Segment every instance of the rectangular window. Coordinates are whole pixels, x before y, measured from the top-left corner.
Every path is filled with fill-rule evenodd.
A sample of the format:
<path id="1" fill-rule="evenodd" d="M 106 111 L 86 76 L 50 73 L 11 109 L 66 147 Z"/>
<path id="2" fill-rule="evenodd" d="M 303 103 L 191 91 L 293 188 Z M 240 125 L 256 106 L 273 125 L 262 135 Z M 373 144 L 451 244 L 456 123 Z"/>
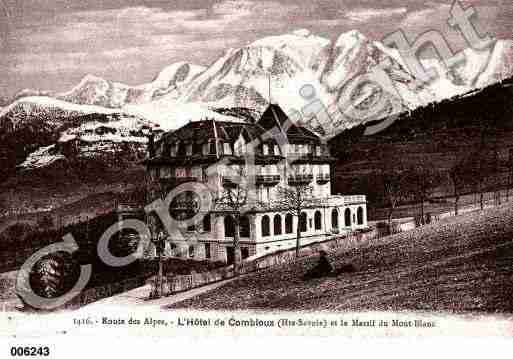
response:
<path id="1" fill-rule="evenodd" d="M 215 141 L 211 141 L 209 144 L 209 154 L 214 155 L 217 153 L 216 148 L 216 143 Z"/>
<path id="2" fill-rule="evenodd" d="M 177 167 L 175 171 L 175 176 L 178 178 L 182 178 L 187 176 L 186 168 L 181 167 Z"/>
<path id="3" fill-rule="evenodd" d="M 205 243 L 205 257 L 206 259 L 210 259 L 211 257 L 211 248 L 210 243 Z"/>
<path id="4" fill-rule="evenodd" d="M 199 180 L 201 180 L 203 177 L 202 171 L 203 172 L 201 167 L 194 167 L 192 171 L 192 177 L 197 178 Z"/>
<path id="5" fill-rule="evenodd" d="M 202 144 L 195 142 L 193 145 L 193 154 L 196 155 L 201 155 L 202 153 Z"/>
<path id="6" fill-rule="evenodd" d="M 171 175 L 171 169 L 168 167 L 163 167 L 162 170 L 163 174 L 162 172 L 162 177 L 165 178 L 169 178 Z"/>
<path id="7" fill-rule="evenodd" d="M 231 143 L 224 143 L 224 154 L 228 155 L 232 155 L 232 150 L 230 144 Z"/>

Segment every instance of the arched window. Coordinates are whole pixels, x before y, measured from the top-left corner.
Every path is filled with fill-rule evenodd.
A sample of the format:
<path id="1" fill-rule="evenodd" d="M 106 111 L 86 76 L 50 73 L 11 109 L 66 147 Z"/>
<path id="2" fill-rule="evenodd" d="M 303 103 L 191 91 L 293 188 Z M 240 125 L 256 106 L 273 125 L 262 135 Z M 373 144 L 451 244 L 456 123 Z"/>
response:
<path id="1" fill-rule="evenodd" d="M 351 210 L 348 208 L 347 208 L 344 213 L 344 222 L 345 227 L 350 227 L 351 225 Z"/>
<path id="2" fill-rule="evenodd" d="M 299 217 L 299 224 L 300 232 L 306 232 L 307 230 L 307 214 L 304 212 L 303 211 Z"/>
<path id="3" fill-rule="evenodd" d="M 362 207 L 358 207 L 357 212 L 357 224 L 359 225 L 363 225 L 364 223 L 364 211 Z"/>
<path id="4" fill-rule="evenodd" d="M 224 218 L 224 225 L 225 233 L 225 237 L 234 237 L 235 233 L 235 224 L 234 220 L 232 216 L 229 215 Z"/>
<path id="5" fill-rule="evenodd" d="M 250 222 L 248 217 L 246 216 L 242 216 L 240 220 L 240 236 L 245 238 L 249 238 L 250 236 Z"/>
<path id="6" fill-rule="evenodd" d="M 270 218 L 266 215 L 264 216 L 263 216 L 261 221 L 262 237 L 270 236 Z"/>
<path id="7" fill-rule="evenodd" d="M 338 224 L 338 213 L 337 209 L 333 209 L 332 212 L 331 219 L 332 217 L 332 227 L 333 229 L 337 229 L 339 225 Z"/>
<path id="8" fill-rule="evenodd" d="M 206 232 L 210 232 L 211 230 L 211 219 L 210 214 L 206 214 L 203 218 L 203 231 Z"/>
<path id="9" fill-rule="evenodd" d="M 314 217 L 314 224 L 315 230 L 321 230 L 322 228 L 322 215 L 320 211 L 316 211 Z"/>
<path id="10" fill-rule="evenodd" d="M 293 218 L 292 214 L 288 213 L 285 218 L 285 230 L 286 234 L 290 234 L 293 233 Z"/>
<path id="11" fill-rule="evenodd" d="M 278 214 L 277 213 L 274 217 L 274 235 L 281 235 L 282 233 L 282 220 L 280 215 Z"/>

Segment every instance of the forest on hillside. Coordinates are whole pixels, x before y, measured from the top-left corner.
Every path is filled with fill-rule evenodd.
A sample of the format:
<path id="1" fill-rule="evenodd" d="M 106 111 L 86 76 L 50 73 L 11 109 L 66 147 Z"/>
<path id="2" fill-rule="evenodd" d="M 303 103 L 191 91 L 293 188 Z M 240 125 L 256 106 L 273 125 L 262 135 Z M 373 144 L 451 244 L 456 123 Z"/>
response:
<path id="1" fill-rule="evenodd" d="M 513 78 L 486 88 L 401 114 L 398 119 L 383 131 L 371 136 L 364 135 L 365 129 L 376 123 L 369 123 L 347 130 L 330 141 L 331 153 L 337 158 L 332 183 L 334 193 L 353 194 L 367 194 L 370 207 L 384 207 L 443 197 L 454 197 L 455 202 L 463 194 L 505 190 L 512 187 L 513 147 Z"/>

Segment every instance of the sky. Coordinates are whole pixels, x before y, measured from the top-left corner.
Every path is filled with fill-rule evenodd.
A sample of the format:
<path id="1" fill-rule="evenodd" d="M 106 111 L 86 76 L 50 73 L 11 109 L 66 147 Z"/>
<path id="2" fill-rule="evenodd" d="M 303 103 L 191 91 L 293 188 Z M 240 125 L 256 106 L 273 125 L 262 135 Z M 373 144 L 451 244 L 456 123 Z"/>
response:
<path id="1" fill-rule="evenodd" d="M 463 48 L 465 43 L 460 35 L 446 24 L 453 1 L 396 0 L 155 0 L 0 0 L 0 97 L 9 97 L 26 88 L 57 92 L 68 91 L 87 74 L 92 74 L 114 81 L 135 85 L 151 81 L 166 66 L 179 61 L 186 61 L 201 65 L 209 65 L 230 48 L 242 47 L 262 37 L 287 33 L 306 27 L 315 34 L 335 40 L 341 33 L 355 29 L 376 40 L 380 40 L 388 34 L 401 28 L 412 42 L 418 35 L 428 30 L 437 30 L 445 35 L 456 51 Z M 481 34 L 487 32 L 501 39 L 513 39 L 513 2 L 509 0 L 464 0 L 463 6 L 474 6 L 478 16 L 473 20 Z"/>

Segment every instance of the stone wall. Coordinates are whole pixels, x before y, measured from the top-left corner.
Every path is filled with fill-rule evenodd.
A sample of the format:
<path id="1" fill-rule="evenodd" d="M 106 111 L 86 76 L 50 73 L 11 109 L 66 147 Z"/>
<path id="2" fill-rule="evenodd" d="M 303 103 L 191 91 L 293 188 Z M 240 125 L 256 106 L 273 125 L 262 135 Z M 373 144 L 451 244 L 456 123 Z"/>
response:
<path id="1" fill-rule="evenodd" d="M 168 276 L 163 286 L 163 294 L 168 295 L 185 291 L 234 277 L 233 266 L 227 267 L 204 273 L 195 273 L 188 275 Z M 365 232 L 356 232 L 347 235 L 329 239 L 323 242 L 319 242 L 304 246 L 300 250 L 300 257 L 306 257 L 315 254 L 320 246 L 333 250 L 347 250 L 358 247 L 368 245 L 372 239 L 376 238 L 378 234 L 376 230 Z M 293 248 L 257 258 L 249 258 L 242 263 L 241 274 L 245 274 L 268 268 L 291 263 L 296 261 L 295 247 Z M 155 282 L 155 276 L 148 281 L 153 286 Z"/>

